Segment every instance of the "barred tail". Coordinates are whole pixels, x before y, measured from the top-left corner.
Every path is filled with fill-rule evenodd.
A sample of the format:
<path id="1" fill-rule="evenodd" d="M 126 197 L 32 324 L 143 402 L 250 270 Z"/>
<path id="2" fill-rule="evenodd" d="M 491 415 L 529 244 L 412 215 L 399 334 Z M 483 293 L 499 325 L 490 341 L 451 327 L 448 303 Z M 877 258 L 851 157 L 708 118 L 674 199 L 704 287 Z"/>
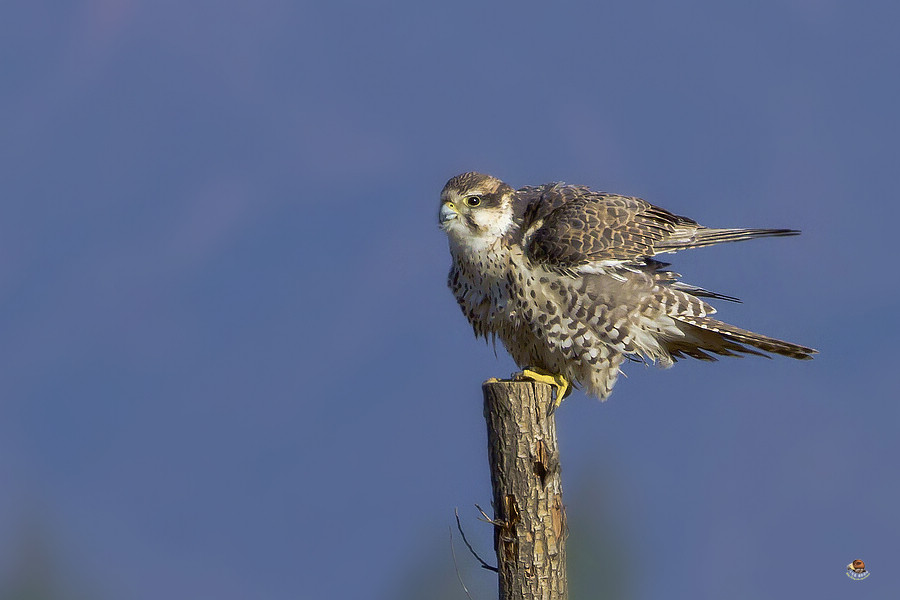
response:
<path id="1" fill-rule="evenodd" d="M 685 249 L 702 247 L 721 243 L 742 241 L 752 239 L 766 237 L 779 237 L 799 235 L 801 231 L 789 229 L 746 229 L 738 228 L 724 229 L 708 228 L 694 224 L 691 226 L 685 226 L 679 227 L 663 242 L 656 246 L 659 252 L 665 253 Z"/>
<path id="2" fill-rule="evenodd" d="M 673 357 L 690 356 L 703 360 L 717 360 L 706 352 L 730 356 L 741 354 L 751 354 L 768 356 L 757 350 L 801 360 L 812 359 L 817 350 L 751 332 L 709 317 L 673 316 L 677 321 L 678 328 L 685 334 L 685 338 L 671 338 L 665 341 L 666 348 Z"/>

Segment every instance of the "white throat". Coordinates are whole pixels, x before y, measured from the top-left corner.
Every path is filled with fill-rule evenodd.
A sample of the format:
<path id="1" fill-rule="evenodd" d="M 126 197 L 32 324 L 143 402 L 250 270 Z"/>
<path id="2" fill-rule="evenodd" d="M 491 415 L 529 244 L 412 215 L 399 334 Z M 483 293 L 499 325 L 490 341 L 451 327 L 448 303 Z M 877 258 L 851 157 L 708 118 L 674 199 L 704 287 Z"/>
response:
<path id="1" fill-rule="evenodd" d="M 478 262 L 490 259 L 492 255 L 502 251 L 501 238 L 507 234 L 513 225 L 513 218 L 511 213 L 505 213 L 497 217 L 487 220 L 488 214 L 480 214 L 473 217 L 479 228 L 473 233 L 460 219 L 455 220 L 447 230 L 451 250 L 457 256 L 473 262 Z"/>

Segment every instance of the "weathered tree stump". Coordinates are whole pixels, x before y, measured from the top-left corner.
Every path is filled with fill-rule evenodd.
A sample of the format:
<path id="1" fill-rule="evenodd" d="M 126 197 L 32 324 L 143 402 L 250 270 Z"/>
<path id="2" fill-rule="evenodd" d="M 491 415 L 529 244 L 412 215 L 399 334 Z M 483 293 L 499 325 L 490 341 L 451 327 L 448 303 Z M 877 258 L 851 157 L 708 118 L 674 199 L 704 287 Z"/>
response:
<path id="1" fill-rule="evenodd" d="M 551 402 L 551 385 L 527 381 L 501 381 L 491 380 L 483 384 L 484 412 L 488 430 L 489 456 L 493 493 L 495 548 L 497 554 L 500 600 L 563 600 L 567 599 L 566 550 L 567 525 L 563 502 L 555 418 L 547 412 Z"/>

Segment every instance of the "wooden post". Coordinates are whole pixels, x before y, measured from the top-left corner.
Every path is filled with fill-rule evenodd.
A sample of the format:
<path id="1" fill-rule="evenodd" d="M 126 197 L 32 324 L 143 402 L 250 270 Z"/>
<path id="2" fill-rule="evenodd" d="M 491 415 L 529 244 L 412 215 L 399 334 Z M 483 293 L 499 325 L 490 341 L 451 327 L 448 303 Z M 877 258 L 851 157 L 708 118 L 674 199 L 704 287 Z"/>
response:
<path id="1" fill-rule="evenodd" d="M 562 497 L 559 456 L 554 415 L 547 415 L 551 400 L 551 385 L 527 381 L 502 381 L 490 380 L 483 385 L 485 419 L 487 423 L 495 525 L 495 546 L 498 562 L 499 600 L 563 600 L 567 599 L 566 554 L 565 549 L 567 526 Z"/>

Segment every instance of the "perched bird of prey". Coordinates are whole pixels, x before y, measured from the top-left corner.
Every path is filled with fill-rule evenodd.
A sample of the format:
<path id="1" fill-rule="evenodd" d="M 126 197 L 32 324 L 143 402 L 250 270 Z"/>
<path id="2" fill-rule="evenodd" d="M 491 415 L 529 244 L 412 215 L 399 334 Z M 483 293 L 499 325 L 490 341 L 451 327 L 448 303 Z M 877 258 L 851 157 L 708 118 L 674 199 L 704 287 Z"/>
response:
<path id="1" fill-rule="evenodd" d="M 683 356 L 716 361 L 713 355 L 778 354 L 798 359 L 810 359 L 816 350 L 747 331 L 712 318 L 715 310 L 705 299 L 737 300 L 683 282 L 654 256 L 686 249 L 761 237 L 794 235 L 800 232 L 787 229 L 710 229 L 637 198 L 593 191 L 586 187 L 553 183 L 516 190 L 493 176 L 470 172 L 449 179 L 440 196 L 439 223 L 448 236 L 452 260 L 448 284 L 477 337 L 499 338 L 526 377 L 555 385 L 555 408 L 575 385 L 603 401 L 611 392 L 624 360 L 653 361 L 666 368 Z"/>

